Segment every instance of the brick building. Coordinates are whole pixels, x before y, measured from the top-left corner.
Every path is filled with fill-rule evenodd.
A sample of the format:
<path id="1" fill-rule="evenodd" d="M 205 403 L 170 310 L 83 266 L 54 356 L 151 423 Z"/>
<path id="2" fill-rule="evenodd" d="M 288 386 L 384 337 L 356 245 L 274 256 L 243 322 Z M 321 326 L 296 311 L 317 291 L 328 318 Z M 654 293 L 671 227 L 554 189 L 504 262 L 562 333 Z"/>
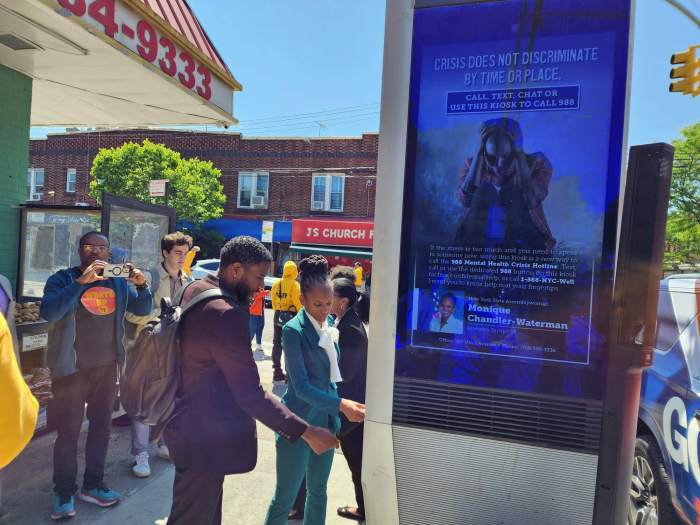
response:
<path id="1" fill-rule="evenodd" d="M 207 227 L 218 230 L 227 237 L 243 234 L 261 237 L 263 221 L 274 221 L 273 237 L 277 259 L 286 259 L 292 240 L 292 222 L 297 219 L 315 220 L 316 226 L 330 225 L 334 227 L 371 222 L 374 212 L 378 147 L 378 133 L 366 134 L 360 137 L 326 138 L 245 138 L 236 133 L 175 131 L 155 129 L 130 129 L 70 133 L 50 135 L 45 139 L 31 140 L 27 192 L 28 200 L 41 204 L 56 205 L 97 204 L 88 194 L 89 173 L 94 158 L 100 148 L 118 147 L 126 142 L 140 142 L 147 138 L 179 152 L 186 158 L 193 157 L 211 161 L 222 173 L 221 179 L 227 199 L 224 209 L 224 218 L 207 222 Z M 350 241 L 339 245 L 371 249 L 371 241 L 362 243 Z M 361 250 L 345 254 L 351 257 L 363 257 Z M 339 251 L 327 250 L 329 255 L 344 255 Z"/>

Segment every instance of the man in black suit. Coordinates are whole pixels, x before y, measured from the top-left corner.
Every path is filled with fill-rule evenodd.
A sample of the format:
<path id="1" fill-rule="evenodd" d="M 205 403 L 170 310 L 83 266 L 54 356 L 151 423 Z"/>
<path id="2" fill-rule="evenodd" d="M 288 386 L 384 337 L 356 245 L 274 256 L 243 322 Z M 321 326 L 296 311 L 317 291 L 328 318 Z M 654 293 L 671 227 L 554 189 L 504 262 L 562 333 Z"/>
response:
<path id="1" fill-rule="evenodd" d="M 223 483 L 225 475 L 248 472 L 255 467 L 257 459 L 257 443 L 255 418 L 278 433 L 282 438 L 293 442 L 301 436 L 317 454 L 336 446 L 336 439 L 328 430 L 311 426 L 291 412 L 274 397 L 263 390 L 250 347 L 248 303 L 252 293 L 261 288 L 272 257 L 259 241 L 250 237 L 237 237 L 227 242 L 221 251 L 219 274 L 193 283 L 184 292 L 183 305 L 205 290 L 220 288 L 233 298 L 210 299 L 197 305 L 185 315 L 181 329 L 182 379 L 179 394 L 178 415 L 165 429 L 165 440 L 176 468 L 169 525 L 216 525 L 221 523 Z"/>

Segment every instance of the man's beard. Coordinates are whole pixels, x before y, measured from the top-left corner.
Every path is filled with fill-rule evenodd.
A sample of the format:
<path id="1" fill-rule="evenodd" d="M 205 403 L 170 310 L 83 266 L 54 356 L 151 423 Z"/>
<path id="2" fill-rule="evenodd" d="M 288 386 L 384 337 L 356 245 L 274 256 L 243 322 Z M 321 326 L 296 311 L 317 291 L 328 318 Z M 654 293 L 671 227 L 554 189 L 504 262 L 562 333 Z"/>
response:
<path id="1" fill-rule="evenodd" d="M 230 284 L 226 283 L 225 287 L 228 292 L 239 302 L 243 304 L 249 305 L 251 301 L 252 291 L 242 282 L 240 281 L 234 284 Z"/>

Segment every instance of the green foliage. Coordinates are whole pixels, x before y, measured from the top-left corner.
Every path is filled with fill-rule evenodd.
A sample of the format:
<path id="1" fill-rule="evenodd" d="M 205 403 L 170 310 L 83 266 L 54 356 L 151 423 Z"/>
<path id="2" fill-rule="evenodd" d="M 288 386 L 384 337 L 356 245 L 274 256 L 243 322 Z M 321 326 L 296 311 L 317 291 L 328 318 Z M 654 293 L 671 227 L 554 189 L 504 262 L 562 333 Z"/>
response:
<path id="1" fill-rule="evenodd" d="M 673 141 L 675 150 L 669 209 L 666 232 L 666 250 L 664 256 L 664 263 L 667 268 L 678 269 L 681 264 L 697 264 L 700 260 L 700 123 L 682 129 L 680 139 Z"/>
<path id="2" fill-rule="evenodd" d="M 678 211 L 671 211 L 668 216 L 666 230 L 666 249 L 664 255 L 664 264 L 668 268 L 677 270 L 681 264 L 697 264 L 700 260 L 700 225 L 686 214 Z"/>
<path id="3" fill-rule="evenodd" d="M 148 189 L 150 180 L 167 179 L 169 183 L 169 193 L 168 206 L 175 208 L 179 220 L 184 220 L 196 225 L 223 215 L 223 206 L 226 200 L 220 180 L 221 172 L 210 162 L 197 159 L 183 159 L 180 153 L 145 139 L 142 144 L 127 143 L 117 148 L 102 148 L 95 157 L 91 171 L 90 194 L 100 202 L 103 192 L 136 199 L 154 204 L 165 204 L 164 197 L 150 198 Z"/>
<path id="4" fill-rule="evenodd" d="M 221 249 L 226 242 L 226 238 L 221 234 L 213 230 L 206 230 L 200 227 L 194 227 L 190 228 L 180 228 L 180 230 L 189 235 L 192 236 L 194 245 L 200 247 L 200 251 L 197 256 L 196 260 L 219 258 Z"/>
<path id="5" fill-rule="evenodd" d="M 681 131 L 682 138 L 673 142 L 675 150 L 670 202 L 671 209 L 680 212 L 695 223 L 700 225 L 700 122 L 692 126 L 685 128 Z"/>

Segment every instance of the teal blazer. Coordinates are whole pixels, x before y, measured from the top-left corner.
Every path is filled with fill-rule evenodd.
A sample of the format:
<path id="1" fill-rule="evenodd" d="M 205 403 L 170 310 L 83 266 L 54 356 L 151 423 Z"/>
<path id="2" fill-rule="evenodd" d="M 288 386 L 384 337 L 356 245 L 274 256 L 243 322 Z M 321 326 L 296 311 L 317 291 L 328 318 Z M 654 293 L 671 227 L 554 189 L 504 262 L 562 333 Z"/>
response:
<path id="1" fill-rule="evenodd" d="M 319 346 L 319 336 L 303 308 L 296 316 L 286 323 L 282 330 L 283 348 L 288 377 L 288 388 L 281 400 L 291 411 L 312 425 L 327 428 L 335 434 L 340 428 L 339 408 L 340 400 L 335 383 L 330 380 L 330 363 L 324 349 Z M 335 351 L 339 351 L 337 343 Z"/>

